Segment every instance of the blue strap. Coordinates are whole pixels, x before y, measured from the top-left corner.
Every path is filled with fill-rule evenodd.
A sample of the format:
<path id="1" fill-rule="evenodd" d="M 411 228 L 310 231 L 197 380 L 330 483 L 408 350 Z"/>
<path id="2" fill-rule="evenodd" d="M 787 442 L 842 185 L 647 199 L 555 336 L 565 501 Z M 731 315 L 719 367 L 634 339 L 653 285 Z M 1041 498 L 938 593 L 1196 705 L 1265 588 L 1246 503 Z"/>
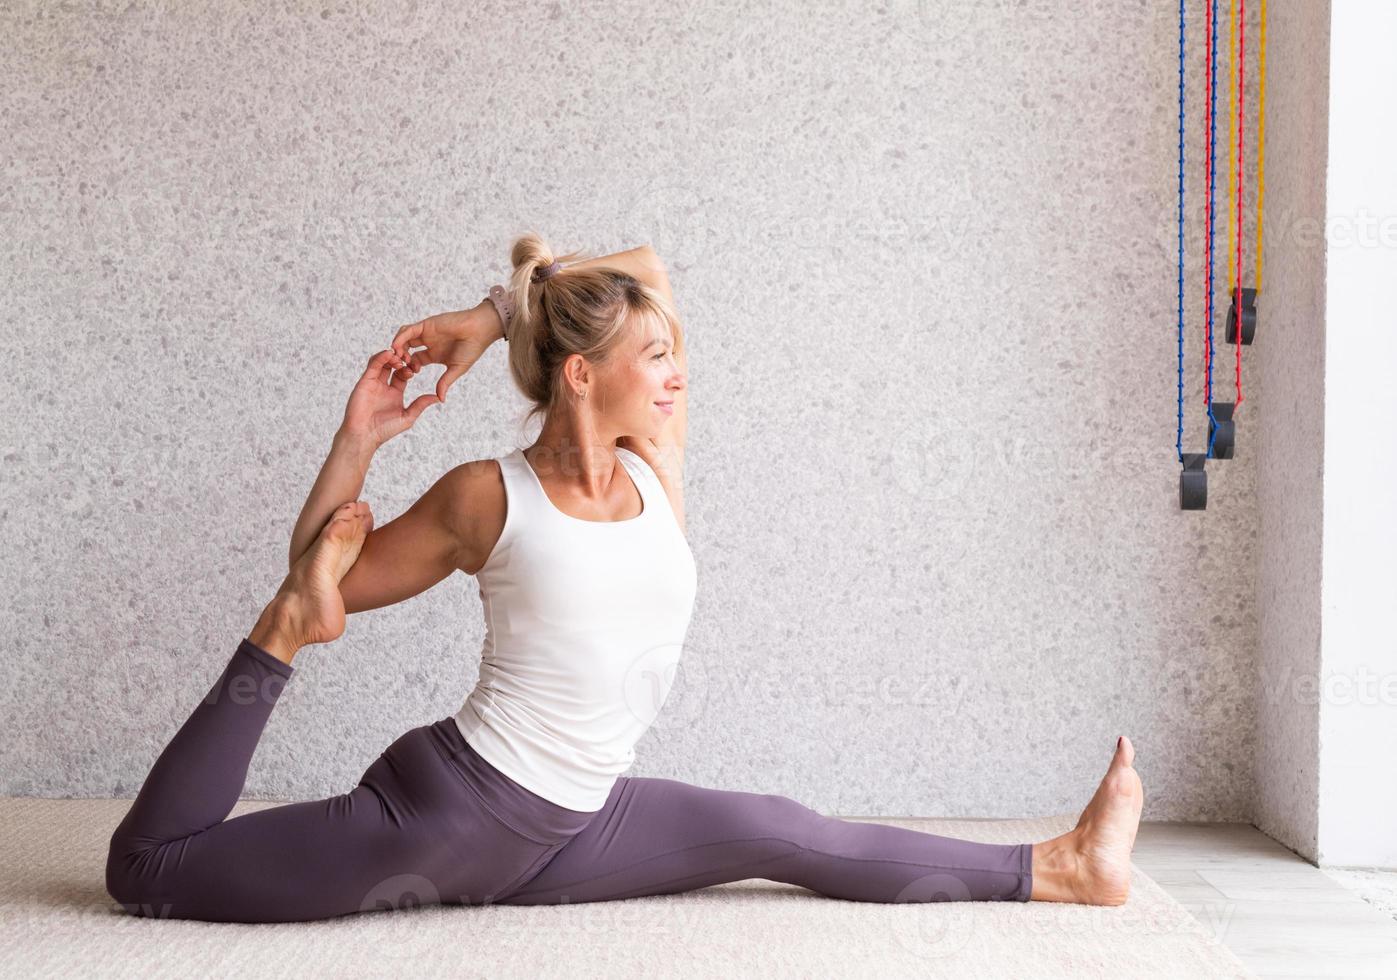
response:
<path id="1" fill-rule="evenodd" d="M 1208 254 L 1207 341 L 1208 347 L 1206 393 L 1209 423 L 1208 458 L 1214 458 L 1214 443 L 1217 429 L 1212 404 L 1212 365 L 1215 354 L 1213 331 L 1213 296 L 1214 288 L 1212 254 L 1212 246 L 1214 239 L 1213 212 L 1215 164 L 1217 28 L 1217 0 L 1212 0 L 1212 30 L 1210 75 L 1211 103 L 1209 111 L 1209 176 L 1208 183 L 1209 203 L 1207 227 L 1208 243 Z"/>
<path id="2" fill-rule="evenodd" d="M 1185 99 L 1185 0 L 1180 0 L 1179 13 L 1179 134 L 1178 205 L 1178 408 L 1176 442 L 1176 454 L 1181 465 L 1183 461 L 1182 447 L 1184 384 L 1184 254 L 1184 121 Z"/>

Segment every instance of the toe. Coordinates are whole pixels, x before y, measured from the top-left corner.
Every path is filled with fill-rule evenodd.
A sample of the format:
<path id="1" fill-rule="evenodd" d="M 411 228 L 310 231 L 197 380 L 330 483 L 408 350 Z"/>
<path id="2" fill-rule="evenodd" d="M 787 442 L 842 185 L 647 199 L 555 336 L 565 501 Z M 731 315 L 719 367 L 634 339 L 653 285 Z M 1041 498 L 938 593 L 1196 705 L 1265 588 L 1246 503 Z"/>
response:
<path id="1" fill-rule="evenodd" d="M 1118 738 L 1118 742 L 1112 760 L 1113 765 L 1119 764 L 1128 767 L 1133 765 L 1134 751 L 1133 745 L 1128 737 L 1123 735 Z"/>
<path id="2" fill-rule="evenodd" d="M 1116 800 L 1129 800 L 1136 795 L 1135 789 L 1138 784 L 1138 777 L 1128 769 L 1121 769 L 1108 774 L 1103 783 L 1103 787 L 1106 791 L 1109 798 Z"/>

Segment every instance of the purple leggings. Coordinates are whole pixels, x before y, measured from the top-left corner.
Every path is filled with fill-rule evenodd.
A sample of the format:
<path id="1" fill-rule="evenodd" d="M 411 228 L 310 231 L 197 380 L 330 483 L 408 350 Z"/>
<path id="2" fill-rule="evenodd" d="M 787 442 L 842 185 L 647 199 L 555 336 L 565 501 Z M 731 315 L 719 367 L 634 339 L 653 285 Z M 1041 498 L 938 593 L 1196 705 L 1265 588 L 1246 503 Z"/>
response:
<path id="1" fill-rule="evenodd" d="M 247 922 L 306 921 L 408 905 L 577 903 L 674 893 L 751 878 L 794 884 L 831 897 L 860 901 L 1029 900 L 1032 844 L 991 844 L 952 839 L 897 827 L 829 818 L 783 796 L 702 788 L 669 779 L 619 777 L 600 811 L 568 810 L 525 789 L 489 765 L 466 744 L 452 717 L 405 732 L 375 760 L 352 791 L 329 798 L 277 806 L 225 819 L 242 791 L 249 764 L 268 717 L 294 669 L 244 638 L 216 683 L 159 756 L 130 809 L 111 837 L 105 881 L 109 894 L 130 913 L 151 917 Z"/>

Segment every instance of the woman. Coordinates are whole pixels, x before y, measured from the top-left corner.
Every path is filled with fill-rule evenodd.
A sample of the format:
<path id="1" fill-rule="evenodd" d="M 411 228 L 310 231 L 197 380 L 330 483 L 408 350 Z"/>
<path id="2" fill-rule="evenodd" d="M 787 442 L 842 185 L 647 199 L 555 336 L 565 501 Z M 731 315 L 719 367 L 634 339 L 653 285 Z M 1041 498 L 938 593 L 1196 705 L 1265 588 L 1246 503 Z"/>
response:
<path id="1" fill-rule="evenodd" d="M 563 266 L 536 235 L 514 243 L 512 281 L 471 310 L 435 316 L 400 329 L 391 348 L 375 355 L 352 393 L 340 431 L 293 532 L 289 573 L 210 691 L 163 751 L 112 839 L 105 880 L 111 896 L 134 914 L 222 921 L 311 920 L 406 904 L 577 903 L 678 892 L 751 877 L 796 884 L 824 895 L 858 901 L 1035 900 L 1114 905 L 1125 902 L 1143 795 L 1129 740 L 1120 738 L 1106 774 L 1073 831 L 1040 843 L 988 844 L 827 817 L 783 796 L 702 788 L 673 780 L 627 777 L 635 745 L 664 701 L 689 621 L 697 578 L 682 528 L 686 381 L 683 339 L 664 267 L 649 246 Z M 252 754 L 300 649 L 340 637 L 347 613 L 388 605 L 418 594 L 458 569 L 478 578 L 487 624 L 479 681 L 457 715 L 408 731 L 385 750 L 350 793 L 225 818 L 239 797 Z M 400 517 L 378 530 L 359 494 L 374 450 L 413 424 L 499 338 L 508 341 L 510 374 L 546 420 L 534 445 L 499 458 L 463 464 L 446 474 Z M 403 406 L 403 387 L 429 363 L 445 366 L 434 392 Z"/>

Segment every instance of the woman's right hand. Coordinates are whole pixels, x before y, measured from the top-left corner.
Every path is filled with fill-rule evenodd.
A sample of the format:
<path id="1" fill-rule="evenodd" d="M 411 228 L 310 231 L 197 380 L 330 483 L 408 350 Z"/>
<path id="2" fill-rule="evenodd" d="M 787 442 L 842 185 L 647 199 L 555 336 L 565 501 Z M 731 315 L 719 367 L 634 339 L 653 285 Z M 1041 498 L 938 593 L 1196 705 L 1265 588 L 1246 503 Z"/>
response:
<path id="1" fill-rule="evenodd" d="M 428 364 L 443 364 L 446 369 L 436 384 L 436 397 L 444 403 L 448 389 L 472 367 L 493 342 L 503 337 L 499 316 L 488 298 L 472 309 L 437 314 L 400 328 L 391 345 L 396 356 L 406 359 L 414 371 Z M 413 346 L 424 348 L 408 354 Z"/>
<path id="2" fill-rule="evenodd" d="M 406 382 L 417 374 L 417 369 L 398 355 L 393 349 L 378 352 L 370 358 L 367 368 L 351 392 L 340 431 L 376 448 L 412 426 L 427 407 L 442 400 L 431 394 L 424 394 L 416 398 L 410 406 L 404 407 L 403 401 Z"/>

